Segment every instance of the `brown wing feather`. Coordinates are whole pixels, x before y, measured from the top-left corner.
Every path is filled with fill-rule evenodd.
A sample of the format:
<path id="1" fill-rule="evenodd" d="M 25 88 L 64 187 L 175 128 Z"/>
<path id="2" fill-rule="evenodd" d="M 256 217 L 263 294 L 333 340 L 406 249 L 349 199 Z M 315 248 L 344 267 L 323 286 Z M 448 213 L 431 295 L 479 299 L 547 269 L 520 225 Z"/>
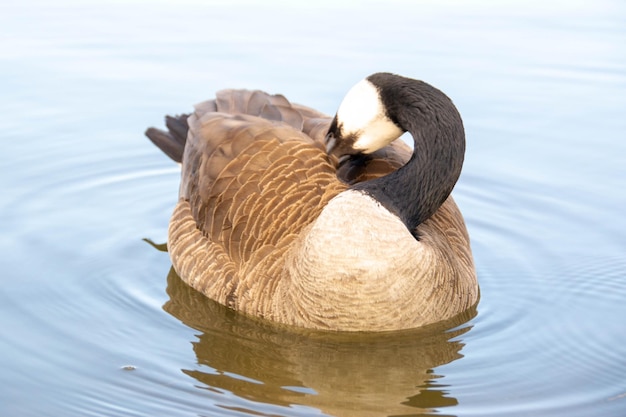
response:
<path id="1" fill-rule="evenodd" d="M 316 218 L 329 200 L 347 187 L 337 179 L 335 169 L 325 152 L 322 144 L 312 139 L 301 130 L 308 115 L 319 116 L 311 111 L 300 112 L 287 106 L 284 98 L 263 95 L 256 92 L 240 92 L 231 90 L 228 94 L 221 92 L 213 104 L 202 103 L 189 119 L 189 132 L 185 148 L 180 195 L 181 200 L 171 221 L 170 244 L 175 268 L 183 279 L 212 298 L 233 307 L 255 287 L 274 284 L 259 277 L 251 277 L 245 272 L 257 269 L 258 263 L 270 259 L 277 264 L 271 270 L 279 268 L 289 241 Z M 268 112 L 280 116 L 280 121 L 263 119 L 250 114 L 264 115 Z M 197 262 L 190 262 L 188 258 L 197 258 Z M 188 226 L 191 221 L 194 226 L 192 230 Z M 192 253 L 203 251 L 201 256 Z"/>

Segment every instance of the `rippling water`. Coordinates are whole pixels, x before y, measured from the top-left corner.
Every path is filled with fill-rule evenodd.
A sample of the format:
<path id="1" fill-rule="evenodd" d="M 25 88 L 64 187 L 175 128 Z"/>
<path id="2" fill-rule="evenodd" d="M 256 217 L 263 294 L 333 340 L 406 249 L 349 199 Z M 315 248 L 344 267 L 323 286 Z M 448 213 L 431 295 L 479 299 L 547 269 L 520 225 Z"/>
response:
<path id="1" fill-rule="evenodd" d="M 300 6 L 287 2 L 126 1 L 42 2 L 28 0 L 0 5 L 1 218 L 0 254 L 4 275 L 0 296 L 0 412 L 1 416 L 190 415 L 370 416 L 387 415 L 512 416 L 624 416 L 626 409 L 626 186 L 626 8 L 620 1 L 518 2 L 325 2 Z M 359 78 L 382 69 L 430 81 L 454 99 L 464 117 L 468 140 L 465 169 L 454 194 L 468 222 L 482 293 L 477 310 L 440 325 L 414 331 L 380 335 L 341 335 L 285 330 L 237 315 L 190 291 L 171 271 L 168 256 L 142 239 L 163 243 L 178 187 L 178 169 L 143 137 L 145 126 L 162 124 L 162 114 L 182 112 L 224 87 L 248 87 L 283 93 L 289 98 L 332 114 L 345 91 Z"/>

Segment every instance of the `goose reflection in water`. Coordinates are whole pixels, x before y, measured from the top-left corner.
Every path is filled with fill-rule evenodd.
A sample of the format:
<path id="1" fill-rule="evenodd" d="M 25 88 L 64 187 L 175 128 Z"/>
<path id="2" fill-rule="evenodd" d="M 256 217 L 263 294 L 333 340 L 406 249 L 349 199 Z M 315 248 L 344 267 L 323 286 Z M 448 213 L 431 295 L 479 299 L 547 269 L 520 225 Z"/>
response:
<path id="1" fill-rule="evenodd" d="M 234 312 L 205 297 L 182 282 L 172 268 L 168 276 L 167 292 L 170 298 L 163 309 L 190 327 L 201 332 L 193 346 L 199 367 L 182 371 L 198 381 L 209 391 L 220 394 L 226 391 L 249 401 L 287 407 L 297 404 L 314 408 L 332 416 L 430 415 L 436 409 L 456 405 L 458 400 L 449 396 L 444 385 L 436 383 L 439 376 L 432 369 L 461 358 L 462 343 L 458 338 L 472 327 L 465 323 L 476 314 L 475 308 L 451 320 L 417 330 L 373 334 L 357 333 L 336 333 L 289 328 Z M 226 409 L 245 411 L 228 397 L 219 405 Z"/>

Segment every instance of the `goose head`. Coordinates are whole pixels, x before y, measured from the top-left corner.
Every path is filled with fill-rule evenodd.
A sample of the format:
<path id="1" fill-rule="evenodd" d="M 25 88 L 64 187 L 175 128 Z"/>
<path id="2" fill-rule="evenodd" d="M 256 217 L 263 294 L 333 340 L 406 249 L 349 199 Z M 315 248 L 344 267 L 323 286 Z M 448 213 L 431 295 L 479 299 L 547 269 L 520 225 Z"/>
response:
<path id="1" fill-rule="evenodd" d="M 380 87 L 374 84 L 369 77 L 358 83 L 350 89 L 343 99 L 331 124 L 326 138 L 327 152 L 341 159 L 346 156 L 362 153 L 368 154 L 382 148 L 401 136 L 406 131 L 391 118 L 381 96 Z"/>

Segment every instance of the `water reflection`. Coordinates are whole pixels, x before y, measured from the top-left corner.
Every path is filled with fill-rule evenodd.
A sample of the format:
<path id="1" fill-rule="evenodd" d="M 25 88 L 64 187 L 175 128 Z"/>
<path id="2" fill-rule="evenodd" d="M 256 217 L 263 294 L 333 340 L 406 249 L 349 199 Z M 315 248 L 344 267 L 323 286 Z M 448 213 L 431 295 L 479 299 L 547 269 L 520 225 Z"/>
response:
<path id="1" fill-rule="evenodd" d="M 474 309 L 452 320 L 423 329 L 382 334 L 361 334 L 333 333 L 287 328 L 236 313 L 208 299 L 183 283 L 173 270 L 169 272 L 167 291 L 170 299 L 164 306 L 165 310 L 189 326 L 202 332 L 193 346 L 200 367 L 183 371 L 203 384 L 204 388 L 219 393 L 227 392 L 254 402 L 284 406 L 298 404 L 316 408 L 331 415 L 346 416 L 413 415 L 430 415 L 435 409 L 456 405 L 458 400 L 449 396 L 445 386 L 437 383 L 438 376 L 432 369 L 460 358 L 463 345 L 457 338 L 472 327 L 464 324 L 476 314 Z M 233 409 L 226 399 L 221 407 Z"/>

